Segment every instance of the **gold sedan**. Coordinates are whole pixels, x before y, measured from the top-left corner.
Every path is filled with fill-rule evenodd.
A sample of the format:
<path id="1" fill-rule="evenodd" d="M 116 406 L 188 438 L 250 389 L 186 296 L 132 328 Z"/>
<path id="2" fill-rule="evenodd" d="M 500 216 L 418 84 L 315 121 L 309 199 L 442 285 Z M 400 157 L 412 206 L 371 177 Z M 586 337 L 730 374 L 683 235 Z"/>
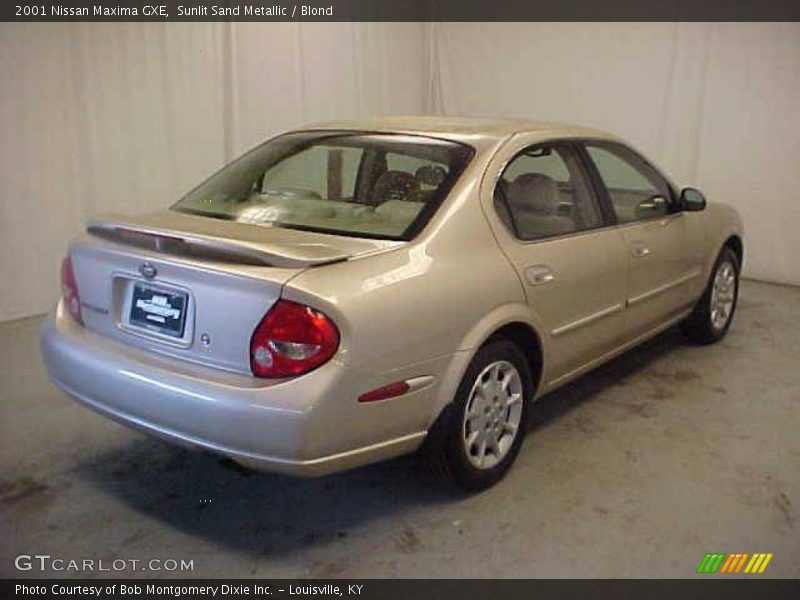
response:
<path id="1" fill-rule="evenodd" d="M 194 189 L 168 210 L 139 216 L 107 215 L 90 220 L 86 232 L 72 243 L 62 269 L 62 300 L 42 330 L 42 349 L 51 379 L 69 395 L 101 414 L 173 442 L 219 453 L 250 467 L 301 475 L 321 475 L 425 448 L 459 484 L 472 491 L 490 486 L 504 475 L 520 451 L 530 407 L 536 399 L 676 323 L 697 343 L 711 343 L 726 335 L 735 310 L 743 248 L 742 222 L 733 207 L 707 202 L 698 189 L 679 188 L 637 151 L 615 136 L 593 129 L 518 120 L 411 117 L 328 123 L 286 133 L 260 145 Z"/>

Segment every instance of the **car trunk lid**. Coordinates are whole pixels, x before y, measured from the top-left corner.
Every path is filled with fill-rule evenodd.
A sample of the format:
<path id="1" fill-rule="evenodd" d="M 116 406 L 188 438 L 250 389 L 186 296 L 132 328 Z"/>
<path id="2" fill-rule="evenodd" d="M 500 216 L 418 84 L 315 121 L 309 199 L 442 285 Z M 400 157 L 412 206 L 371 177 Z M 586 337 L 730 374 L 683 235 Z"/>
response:
<path id="1" fill-rule="evenodd" d="M 283 284 L 301 271 L 375 252 L 397 244 L 391 241 L 350 238 L 279 228 L 267 227 L 165 211 L 136 217 L 113 215 L 90 220 L 86 233 L 72 243 L 70 254 L 80 296 L 84 323 L 89 330 L 150 351 L 184 360 L 242 373 L 250 373 L 249 341 L 254 329 L 280 296 Z"/>

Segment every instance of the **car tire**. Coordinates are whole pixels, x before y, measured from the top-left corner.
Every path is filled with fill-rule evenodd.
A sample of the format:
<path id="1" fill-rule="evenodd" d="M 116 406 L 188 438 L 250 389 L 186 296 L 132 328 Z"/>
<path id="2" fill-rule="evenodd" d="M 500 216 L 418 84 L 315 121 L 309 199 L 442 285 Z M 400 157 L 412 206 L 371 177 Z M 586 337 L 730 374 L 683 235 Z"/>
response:
<path id="1" fill-rule="evenodd" d="M 494 485 L 503 477 L 516 459 L 527 431 L 528 409 L 533 393 L 533 383 L 526 357 L 514 342 L 501 339 L 489 342 L 479 349 L 468 367 L 456 393 L 453 403 L 446 408 L 431 433 L 438 439 L 431 453 L 433 461 L 439 472 L 452 480 L 465 490 L 472 492 L 480 491 Z"/>
<path id="2" fill-rule="evenodd" d="M 728 246 L 724 246 L 721 251 L 716 261 L 704 293 L 689 316 L 681 325 L 681 330 L 692 341 L 701 344 L 710 344 L 718 341 L 725 336 L 732 322 L 738 299 L 740 265 L 736 254 Z"/>

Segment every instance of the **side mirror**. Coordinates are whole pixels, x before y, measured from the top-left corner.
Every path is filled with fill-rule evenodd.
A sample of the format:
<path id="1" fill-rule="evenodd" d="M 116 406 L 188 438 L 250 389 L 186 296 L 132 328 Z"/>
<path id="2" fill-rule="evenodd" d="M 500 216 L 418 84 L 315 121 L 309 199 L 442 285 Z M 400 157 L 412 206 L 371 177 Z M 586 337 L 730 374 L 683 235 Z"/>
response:
<path id="1" fill-rule="evenodd" d="M 680 201 L 682 210 L 690 212 L 695 212 L 704 210 L 706 206 L 706 200 L 704 195 L 698 189 L 688 187 L 681 190 Z"/>

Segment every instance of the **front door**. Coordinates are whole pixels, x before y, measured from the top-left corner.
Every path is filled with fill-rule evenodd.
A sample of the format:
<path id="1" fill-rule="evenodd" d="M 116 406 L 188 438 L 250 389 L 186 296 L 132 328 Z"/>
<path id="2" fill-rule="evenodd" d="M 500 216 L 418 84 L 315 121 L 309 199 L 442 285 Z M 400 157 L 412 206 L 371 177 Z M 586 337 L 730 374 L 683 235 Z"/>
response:
<path id="1" fill-rule="evenodd" d="M 664 177 L 653 167 L 631 149 L 621 144 L 605 142 L 587 142 L 584 148 L 602 183 L 601 190 L 612 207 L 619 225 L 619 231 L 625 241 L 629 265 L 626 299 L 626 338 L 634 338 L 651 330 L 690 307 L 702 291 L 702 232 L 698 230 L 701 226 L 691 213 L 684 213 L 678 209 L 674 192 Z"/>

